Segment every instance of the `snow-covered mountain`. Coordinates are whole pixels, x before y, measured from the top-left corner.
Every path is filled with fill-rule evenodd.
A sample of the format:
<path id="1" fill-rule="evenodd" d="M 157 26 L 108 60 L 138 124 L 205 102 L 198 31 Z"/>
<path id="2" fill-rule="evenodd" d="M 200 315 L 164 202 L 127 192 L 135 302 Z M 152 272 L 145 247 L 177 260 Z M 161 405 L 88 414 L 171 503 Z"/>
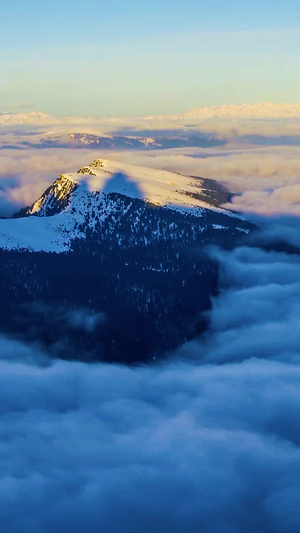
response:
<path id="1" fill-rule="evenodd" d="M 26 124 L 30 125 L 31 124 L 46 123 L 46 124 L 50 123 L 55 122 L 54 118 L 50 115 L 42 112 L 30 112 L 28 113 L 0 113 L 0 124 L 12 125 L 17 124 Z"/>
<path id="2" fill-rule="evenodd" d="M 56 357 L 140 363 L 161 355 L 205 330 L 207 321 L 201 314 L 211 306 L 211 297 L 216 294 L 218 282 L 218 265 L 206 252 L 206 245 L 215 244 L 231 248 L 246 237 L 252 225 L 218 206 L 224 193 L 210 181 L 173 173 L 97 159 L 74 174 L 61 174 L 38 200 L 20 213 L 17 218 L 0 220 L 0 333 L 17 335 L 27 341 L 47 345 L 47 351 Z"/>
<path id="3" fill-rule="evenodd" d="M 192 122 L 202 119 L 268 119 L 275 118 L 279 119 L 300 118 L 300 101 L 293 104 L 284 103 L 280 104 L 275 104 L 271 102 L 261 102 L 257 104 L 243 104 L 239 105 L 233 104 L 226 105 L 197 107 L 183 112 L 169 115 L 150 115 L 143 117 L 134 117 L 127 121 L 130 125 L 133 121 L 135 125 L 139 122 L 141 126 L 148 122 L 160 120 L 173 121 L 191 120 Z M 53 117 L 47 113 L 34 111 L 27 113 L 0 113 L 0 124 L 5 124 L 9 125 L 18 124 L 61 124 L 61 128 L 65 125 L 74 123 L 96 125 L 98 121 L 100 124 L 103 119 L 94 117 L 65 117 L 61 118 Z M 89 134 L 75 133 L 72 132 L 67 135 L 73 136 L 73 140 L 77 140 L 81 137 L 82 142 L 90 143 L 95 142 L 91 136 L 89 139 Z M 100 136 L 107 139 L 111 136 L 104 134 Z M 119 121 L 120 124 L 126 124 L 126 121 Z M 149 142 L 145 139 L 145 143 Z M 115 137 L 112 134 L 111 138 Z M 149 139 L 150 144 L 152 139 Z M 134 136 L 130 138 L 134 139 Z"/>
<path id="4" fill-rule="evenodd" d="M 93 161 L 90 165 L 82 167 L 77 173 L 60 175 L 38 200 L 28 207 L 23 209 L 16 218 L 0 220 L 0 247 L 8 249 L 18 249 L 23 248 L 38 251 L 51 251 L 60 252 L 69 250 L 73 240 L 84 236 L 84 229 L 95 227 L 97 223 L 103 223 L 106 218 L 119 209 L 120 198 L 125 196 L 148 205 L 157 206 L 196 218 L 202 218 L 207 209 L 224 222 L 215 224 L 220 229 L 232 224 L 233 214 L 218 207 L 218 197 L 225 199 L 218 187 L 213 188 L 211 180 L 205 184 L 205 180 L 175 173 L 110 161 L 102 159 Z M 245 227 L 240 220 L 235 218 L 235 225 L 243 232 Z M 126 217 L 126 210 L 122 215 Z"/>
<path id="5" fill-rule="evenodd" d="M 154 148 L 159 148 L 160 144 L 150 137 L 141 136 L 141 137 L 136 136 L 111 134 L 96 132 L 69 132 L 65 130 L 55 130 L 39 134 L 31 135 L 29 139 L 16 139 L 15 143 L 24 146 L 42 148 L 70 148 L 81 147 L 102 150 L 133 150 L 144 149 L 149 147 Z"/>
<path id="6" fill-rule="evenodd" d="M 145 117 L 146 121 L 161 119 L 162 120 L 172 120 L 176 121 L 187 120 L 212 119 L 210 118 L 221 119 L 250 119 L 258 118 L 262 119 L 275 118 L 300 118 L 300 102 L 293 104 L 284 103 L 282 104 L 277 104 L 269 102 L 262 102 L 257 104 L 230 105 L 210 106 L 195 108 L 182 113 L 165 116 L 151 116 Z"/>
<path id="7" fill-rule="evenodd" d="M 52 130 L 47 132 L 23 136 L 17 135 L 14 138 L 2 136 L 0 140 L 0 147 L 33 148 L 87 148 L 95 150 L 143 150 L 164 149 L 182 147 L 200 147 L 219 146 L 225 142 L 214 138 L 211 135 L 197 132 L 163 132 L 154 132 L 154 135 L 146 134 L 148 132 L 141 132 L 138 134 L 105 133 L 94 130 L 85 131 L 84 127 L 82 131 L 70 131 L 63 129 Z"/>

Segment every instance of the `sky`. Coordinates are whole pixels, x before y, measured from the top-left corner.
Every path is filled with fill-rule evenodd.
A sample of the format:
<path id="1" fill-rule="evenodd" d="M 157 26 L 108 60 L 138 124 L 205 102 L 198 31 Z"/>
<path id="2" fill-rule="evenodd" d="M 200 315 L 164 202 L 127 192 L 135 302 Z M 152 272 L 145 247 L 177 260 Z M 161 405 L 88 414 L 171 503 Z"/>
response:
<path id="1" fill-rule="evenodd" d="M 215 0 L 208 2 L 192 0 L 187 1 L 151 0 L 87 0 L 40 2 L 36 0 L 13 0 L 8 3 L 1 0 L 0 71 L 0 112 L 41 110 L 59 116 L 69 115 L 120 116 L 174 113 L 205 105 L 253 103 L 266 101 L 294 103 L 299 100 L 298 89 L 300 78 L 298 66 L 300 62 L 300 7 L 298 2 L 290 0 L 286 2 L 266 0 L 262 3 L 257 0 L 246 2 Z"/>

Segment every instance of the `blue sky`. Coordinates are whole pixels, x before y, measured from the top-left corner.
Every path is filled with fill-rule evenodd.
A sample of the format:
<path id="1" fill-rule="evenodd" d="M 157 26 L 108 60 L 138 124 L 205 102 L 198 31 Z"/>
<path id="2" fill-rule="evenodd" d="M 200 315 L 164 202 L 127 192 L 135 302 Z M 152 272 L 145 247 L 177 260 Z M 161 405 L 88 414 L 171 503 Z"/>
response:
<path id="1" fill-rule="evenodd" d="M 300 7 L 297 1 L 250 1 L 246 3 L 233 0 L 190 1 L 146 0 L 111 0 L 97 1 L 67 0 L 42 3 L 36 0 L 11 1 L 8 5 L 1 0 L 1 24 L 0 111 L 41 110 L 57 115 L 126 115 L 179 112 L 196 106 L 232 103 L 252 103 L 264 100 L 293 103 L 299 100 L 300 28 Z"/>

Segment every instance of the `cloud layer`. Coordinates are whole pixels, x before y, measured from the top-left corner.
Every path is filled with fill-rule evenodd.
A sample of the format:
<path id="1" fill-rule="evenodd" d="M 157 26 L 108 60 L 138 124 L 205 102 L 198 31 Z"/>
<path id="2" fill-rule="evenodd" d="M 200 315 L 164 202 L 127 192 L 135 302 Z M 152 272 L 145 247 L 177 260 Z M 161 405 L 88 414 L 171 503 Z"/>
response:
<path id="1" fill-rule="evenodd" d="M 84 165 L 99 157 L 125 162 L 215 179 L 236 195 L 226 207 L 246 212 L 265 215 L 288 214 L 299 215 L 300 185 L 300 166 L 297 147 L 272 147 L 238 146 L 229 144 L 223 147 L 213 148 L 183 148 L 164 150 L 155 150 L 150 152 L 100 151 L 82 148 L 75 149 L 49 148 L 41 150 L 36 149 L 24 150 L 2 150 L 0 166 L 0 216 L 8 216 L 24 205 L 28 205 L 35 201 L 61 172 L 75 172 Z"/>
<path id="2" fill-rule="evenodd" d="M 107 156 L 126 162 L 130 161 L 146 166 L 214 179 L 224 185 L 226 189 L 235 194 L 231 202 L 224 205 L 224 207 L 244 212 L 265 215 L 287 214 L 300 215 L 300 165 L 297 147 L 260 147 L 229 144 L 223 147 L 204 149 L 198 148 L 166 150 L 131 154 L 127 153 L 112 153 Z"/>
<path id="3" fill-rule="evenodd" d="M 98 157 L 133 163 L 216 179 L 236 195 L 227 207 L 245 212 L 270 215 L 283 214 L 299 215 L 300 183 L 300 167 L 298 149 L 300 142 L 300 129 L 299 106 L 267 104 L 254 106 L 232 106 L 195 110 L 179 115 L 119 118 L 88 118 L 69 117 L 49 120 L 46 115 L 38 113 L 9 115 L 10 119 L 20 123 L 0 125 L 1 162 L 0 167 L 0 216 L 8 216 L 21 207 L 32 203 L 60 173 L 74 171 Z M 68 132 L 80 132 L 101 135 L 114 133 L 118 135 L 173 139 L 178 143 L 178 148 L 147 151 L 108 151 L 83 148 L 81 143 L 69 149 L 60 147 L 60 136 L 66 142 Z M 186 143 L 202 137 L 220 142 L 220 146 L 200 148 L 189 148 Z M 32 148 L 28 143 L 38 144 L 42 138 L 53 139 L 53 148 Z M 31 123 L 24 123 L 26 116 Z M 3 114 L 2 121 L 9 116 Z"/>
<path id="4" fill-rule="evenodd" d="M 21 532 L 79 532 L 134 533 L 155 531 L 249 533 L 262 531 L 267 533 L 298 532 L 300 527 L 300 432 L 298 423 L 300 403 L 300 356 L 298 335 L 300 316 L 299 255 L 242 246 L 232 253 L 211 249 L 221 266 L 220 295 L 215 299 L 209 316 L 210 329 L 206 337 L 187 344 L 162 365 L 134 368 L 100 364 L 92 365 L 62 361 L 51 362 L 36 347 L 25 346 L 11 339 L 1 339 L 0 381 L 1 437 L 0 517 L 3 529 Z M 281 235 L 279 220 L 271 227 L 274 235 Z M 297 225 L 292 219 L 284 221 L 291 229 Z M 295 231 L 293 245 L 298 243 Z"/>
<path id="5" fill-rule="evenodd" d="M 299 367 L 289 363 L 269 363 L 253 360 L 241 364 L 201 367 L 185 364 L 175 364 L 157 369 L 131 369 L 58 362 L 48 367 L 35 367 L 1 362 L 2 474 L 0 485 L 1 500 L 0 509 L 2 527 L 16 531 L 84 531 L 129 532 L 170 530 L 179 532 L 210 531 L 296 531 L 300 524 L 298 514 L 300 470 L 299 434 L 297 421 L 300 401 L 299 388 Z"/>

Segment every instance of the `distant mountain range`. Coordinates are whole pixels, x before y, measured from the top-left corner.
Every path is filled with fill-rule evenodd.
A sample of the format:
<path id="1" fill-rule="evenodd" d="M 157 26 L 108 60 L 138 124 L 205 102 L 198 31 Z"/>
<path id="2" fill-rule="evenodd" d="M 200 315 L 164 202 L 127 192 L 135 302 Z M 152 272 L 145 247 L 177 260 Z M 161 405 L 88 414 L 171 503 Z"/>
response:
<path id="1" fill-rule="evenodd" d="M 46 124 L 52 123 L 57 121 L 50 115 L 42 112 L 30 112 L 28 113 L 0 113 L 0 124 L 5 124 L 9 125 L 18 124 L 29 124 L 48 123 Z"/>
<path id="2" fill-rule="evenodd" d="M 45 345 L 55 357 L 76 357 L 87 360 L 101 360 L 135 363 L 159 357 L 206 329 L 203 312 L 210 307 L 211 296 L 216 293 L 218 284 L 218 269 L 216 263 L 206 254 L 206 246 L 216 244 L 230 248 L 248 235 L 253 226 L 236 215 L 219 207 L 229 195 L 214 182 L 173 173 L 97 159 L 74 174 L 61 174 L 39 199 L 11 219 L 0 220 L 0 310 L 2 332 Z"/>
<path id="3" fill-rule="evenodd" d="M 157 133 L 156 131 L 154 136 L 126 134 L 106 134 L 102 133 L 70 132 L 62 130 L 51 131 L 40 134 L 36 134 L 17 137 L 13 139 L 4 137 L 0 138 L 0 148 L 35 148 L 39 149 L 48 148 L 88 148 L 94 150 L 143 150 L 164 149 L 182 147 L 211 147 L 223 145 L 225 142 L 219 139 L 214 138 L 209 134 L 194 132 L 177 132 Z"/>
<path id="4" fill-rule="evenodd" d="M 300 102 L 293 104 L 289 104 L 285 103 L 281 104 L 276 104 L 269 102 L 263 102 L 256 104 L 230 105 L 212 106 L 195 108 L 185 112 L 178 114 L 159 116 L 151 116 L 145 117 L 145 120 L 150 120 L 158 118 L 179 121 L 183 120 L 214 119 L 231 119 L 235 118 L 240 119 L 263 118 L 296 118 L 300 117 Z"/>
<path id="5" fill-rule="evenodd" d="M 165 120 L 178 121 L 212 119 L 247 119 L 258 118 L 262 119 L 275 118 L 300 118 L 300 101 L 294 104 L 286 103 L 277 104 L 270 102 L 262 102 L 255 104 L 246 104 L 238 105 L 234 104 L 214 106 L 205 106 L 192 109 L 182 113 L 166 115 L 151 115 L 144 117 L 138 117 L 143 121 L 147 122 L 155 120 Z M 58 118 L 42 112 L 31 112 L 27 113 L 0 113 L 0 124 L 5 124 L 9 125 L 18 124 L 61 124 L 74 122 L 73 117 L 68 117 Z M 87 123 L 97 122 L 97 118 L 77 117 L 77 123 L 83 121 Z"/>

